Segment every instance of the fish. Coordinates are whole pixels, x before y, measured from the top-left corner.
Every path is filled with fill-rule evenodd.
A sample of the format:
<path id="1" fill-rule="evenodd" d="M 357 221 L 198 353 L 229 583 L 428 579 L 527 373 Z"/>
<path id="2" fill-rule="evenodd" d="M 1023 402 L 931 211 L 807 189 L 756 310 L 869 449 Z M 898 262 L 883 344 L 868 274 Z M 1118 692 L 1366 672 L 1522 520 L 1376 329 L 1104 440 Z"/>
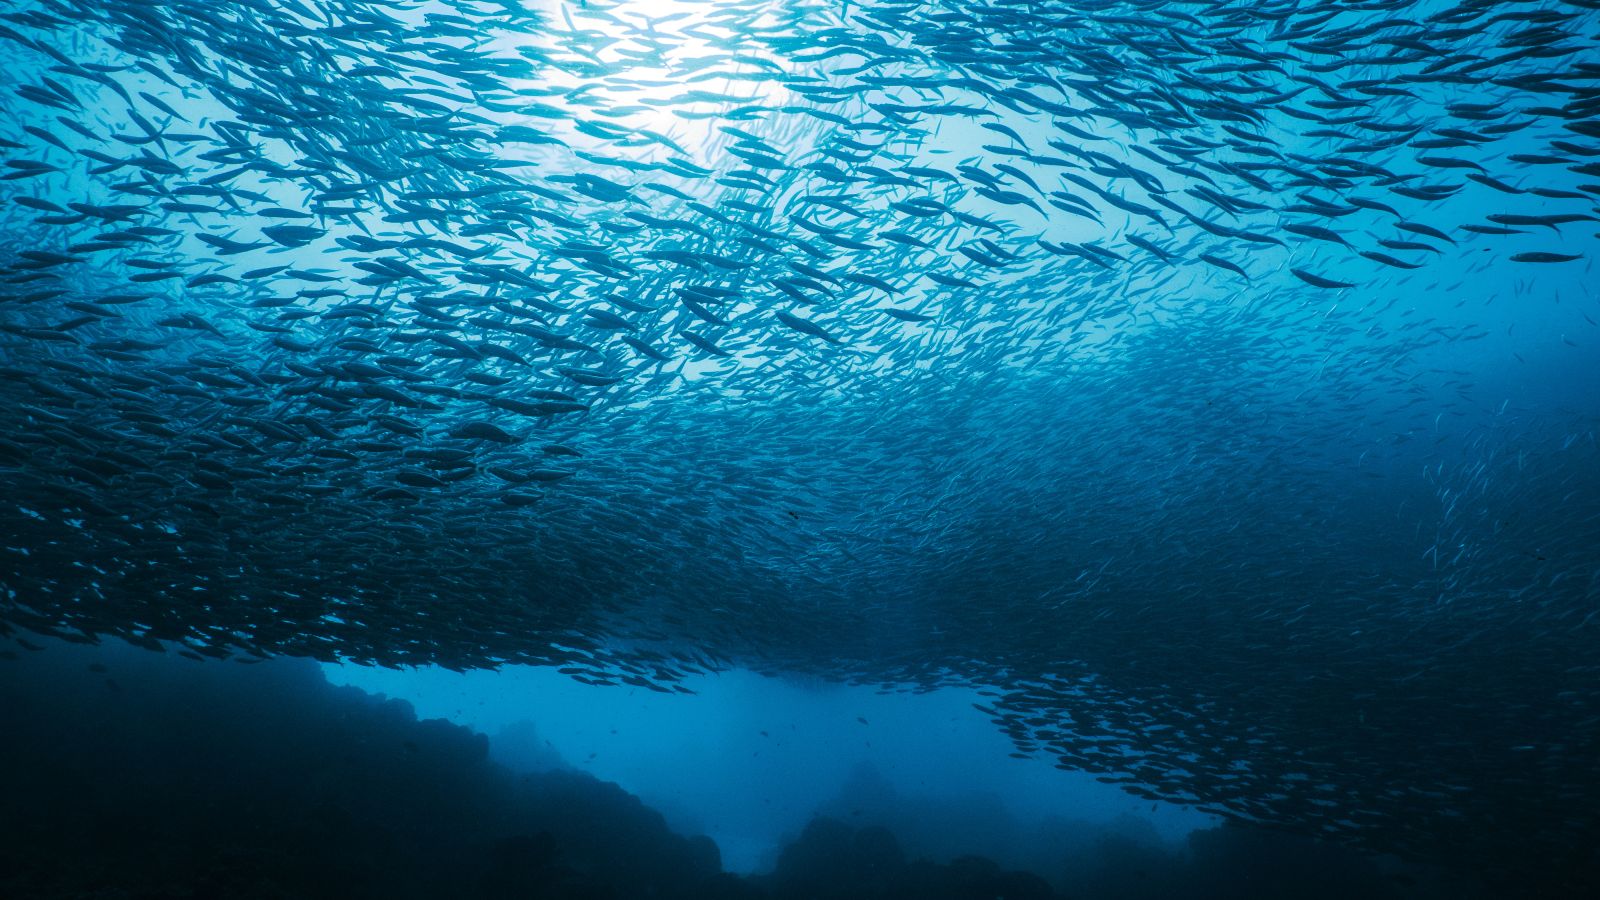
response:
<path id="1" fill-rule="evenodd" d="M 1565 254 L 1541 251 L 1529 251 L 1511 255 L 1511 259 L 1516 262 L 1533 263 L 1554 263 L 1575 261 L 1583 258 L 1583 254 Z"/>
<path id="2" fill-rule="evenodd" d="M 983 712 L 1021 757 L 1044 757 L 1146 796 L 1389 853 L 1507 872 L 1590 858 L 1600 802 L 1593 771 L 1600 675 L 1589 663 L 1596 534 L 1594 398 L 1559 392 L 1592 382 L 1593 309 L 1585 307 L 1600 148 L 1593 12 L 1575 4 L 1392 9 L 1219 1 L 1201 8 L 1128 0 L 1075 4 L 695 3 L 646 25 L 598 3 L 562 4 L 560 16 L 500 4 L 229 0 L 201 4 L 52 0 L 6 13 L 7 121 L 0 125 L 0 514 L 7 628 L 182 642 L 198 655 L 301 655 L 468 668 L 520 663 L 569 667 L 596 682 L 669 690 L 703 659 L 905 690 L 986 690 Z"/>
<path id="3" fill-rule="evenodd" d="M 1338 289 L 1355 287 L 1353 283 L 1343 282 L 1323 277 L 1300 268 L 1291 267 L 1290 270 L 1297 278 L 1314 287 L 1330 289 Z"/>

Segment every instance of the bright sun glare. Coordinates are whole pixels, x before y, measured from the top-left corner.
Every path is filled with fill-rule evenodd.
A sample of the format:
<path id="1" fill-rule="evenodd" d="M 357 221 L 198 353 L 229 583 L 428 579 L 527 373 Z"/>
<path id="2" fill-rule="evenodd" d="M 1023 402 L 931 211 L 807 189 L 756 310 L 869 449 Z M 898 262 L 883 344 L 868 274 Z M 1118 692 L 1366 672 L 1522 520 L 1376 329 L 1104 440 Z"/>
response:
<path id="1" fill-rule="evenodd" d="M 597 120 L 604 131 L 610 126 L 634 131 L 680 150 L 701 165 L 713 157 L 718 141 L 715 123 L 730 118 L 759 122 L 760 109 L 784 105 L 786 89 L 770 80 L 746 77 L 761 68 L 776 73 L 788 70 L 780 59 L 755 47 L 717 20 L 718 6 L 698 0 L 632 0 L 616 3 L 533 0 L 527 5 L 544 16 L 548 30 L 529 36 L 522 46 L 548 66 L 535 79 L 512 85 L 580 119 Z M 579 134 L 572 146 L 578 149 L 599 149 L 604 140 Z M 748 118 L 737 113 L 748 107 Z"/>

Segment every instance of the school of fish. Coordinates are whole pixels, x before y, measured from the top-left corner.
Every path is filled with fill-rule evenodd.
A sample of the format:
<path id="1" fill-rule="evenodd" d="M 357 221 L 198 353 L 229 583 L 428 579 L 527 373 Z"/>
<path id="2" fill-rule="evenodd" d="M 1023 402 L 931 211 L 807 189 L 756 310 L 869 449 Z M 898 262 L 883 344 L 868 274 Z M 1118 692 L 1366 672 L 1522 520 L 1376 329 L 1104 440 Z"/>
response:
<path id="1" fill-rule="evenodd" d="M 1290 0 L 716 0 L 654 3 L 492 0 L 11 0 L 0 15 L 0 489 L 0 634 L 22 628 L 87 641 L 106 634 L 198 655 L 291 654 L 378 664 L 557 665 L 579 680 L 672 691 L 683 673 L 734 667 L 814 673 L 905 691 L 978 684 L 1021 755 L 1045 755 L 1148 796 L 1420 858 L 1511 868 L 1526 859 L 1596 861 L 1600 823 L 1600 540 L 1600 331 L 1600 4 L 1587 0 L 1433 2 Z M 1482 387 L 1538 371 L 1566 395 L 1546 405 Z"/>

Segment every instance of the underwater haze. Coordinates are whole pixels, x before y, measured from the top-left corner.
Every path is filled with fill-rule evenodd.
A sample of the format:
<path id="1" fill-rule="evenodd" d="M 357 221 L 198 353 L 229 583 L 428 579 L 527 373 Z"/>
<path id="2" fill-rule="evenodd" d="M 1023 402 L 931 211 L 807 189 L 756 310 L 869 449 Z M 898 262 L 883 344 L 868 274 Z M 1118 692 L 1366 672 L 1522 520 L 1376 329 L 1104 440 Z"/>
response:
<path id="1" fill-rule="evenodd" d="M 1600 6 L 1590 0 L 1300 2 L 1296 0 L 5 0 L 0 9 L 0 506 L 0 895 L 662 897 L 1586 897 L 1600 894 L 1600 49 Z"/>

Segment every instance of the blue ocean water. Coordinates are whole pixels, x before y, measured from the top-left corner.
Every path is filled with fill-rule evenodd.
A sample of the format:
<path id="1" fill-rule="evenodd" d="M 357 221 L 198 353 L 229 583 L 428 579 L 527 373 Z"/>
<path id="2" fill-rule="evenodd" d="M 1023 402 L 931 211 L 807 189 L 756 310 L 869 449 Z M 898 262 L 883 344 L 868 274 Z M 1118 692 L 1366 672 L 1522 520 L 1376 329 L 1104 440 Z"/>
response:
<path id="1" fill-rule="evenodd" d="M 663 896 L 1589 896 L 1600 884 L 1600 666 L 1592 649 L 1600 610 L 1600 277 L 1600 13 L 1586 0 L 1483 2 L 752 0 L 15 0 L 0 10 L 0 486 L 0 677 L 11 734 L 0 894 Z"/>

